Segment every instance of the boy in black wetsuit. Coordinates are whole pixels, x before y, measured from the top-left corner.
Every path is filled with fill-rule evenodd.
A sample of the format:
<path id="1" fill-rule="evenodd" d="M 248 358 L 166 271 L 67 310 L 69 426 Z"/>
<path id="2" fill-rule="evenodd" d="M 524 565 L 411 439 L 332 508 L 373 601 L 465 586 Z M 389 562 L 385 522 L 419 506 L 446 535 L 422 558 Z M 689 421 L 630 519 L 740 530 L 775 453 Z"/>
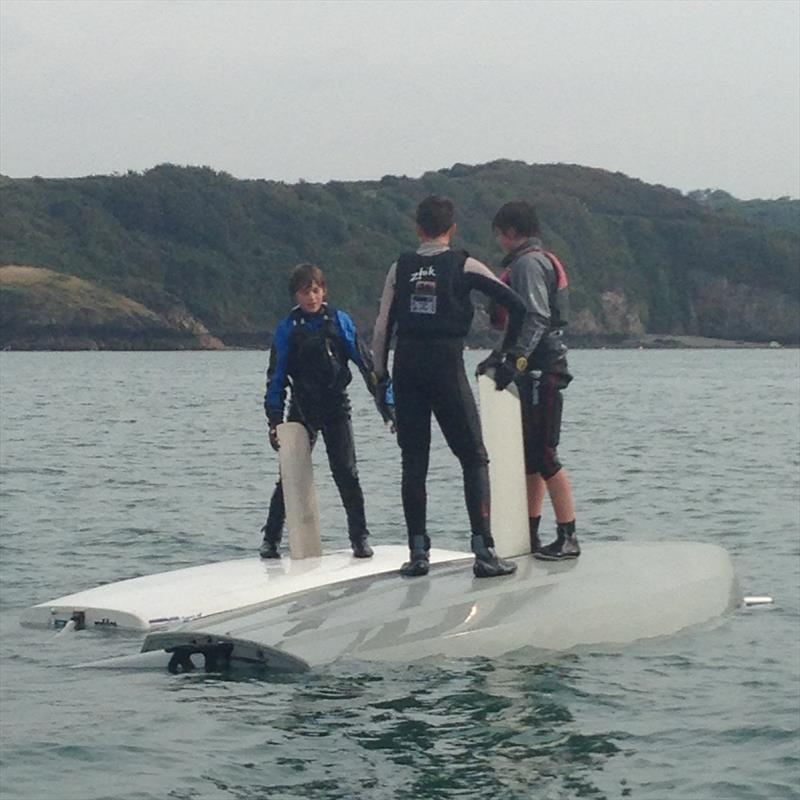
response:
<path id="1" fill-rule="evenodd" d="M 373 396 L 380 388 L 379 409 L 385 421 L 394 420 L 393 399 L 388 378 L 379 382 L 374 372 L 370 353 L 362 346 L 350 315 L 328 306 L 325 280 L 322 271 L 312 264 L 303 263 L 293 269 L 289 283 L 290 294 L 297 304 L 275 330 L 267 374 L 267 386 L 264 404 L 268 420 L 270 445 L 278 451 L 277 425 L 284 421 L 284 410 L 287 387 L 291 392 L 288 420 L 305 424 L 313 447 L 317 434 L 321 432 L 325 443 L 330 466 L 346 512 L 350 542 L 355 558 L 369 558 L 374 554 L 369 543 L 363 495 L 358 477 L 347 387 L 351 380 L 348 359 L 357 366 Z M 282 534 L 285 512 L 282 484 L 279 479 L 272 497 L 267 521 L 262 529 L 264 536 L 260 550 L 261 558 L 281 558 L 278 549 Z"/>
<path id="2" fill-rule="evenodd" d="M 567 367 L 567 349 L 562 338 L 562 329 L 567 323 L 567 278 L 565 270 L 555 255 L 544 250 L 539 237 L 539 224 L 535 209 L 526 201 L 506 203 L 496 214 L 492 225 L 498 244 L 506 255 L 501 265 L 506 269 L 500 277 L 526 302 L 525 319 L 518 342 L 527 356 L 528 368 L 541 374 L 527 372 L 519 381 L 525 454 L 531 548 L 535 558 L 549 560 L 577 558 L 580 554 L 576 531 L 574 502 L 569 478 L 558 457 L 557 446 L 559 442 L 563 402 L 562 391 L 572 379 Z M 545 490 L 549 494 L 557 522 L 556 540 L 542 547 L 538 532 Z M 503 328 L 503 319 L 493 320 L 497 327 Z"/>
<path id="3" fill-rule="evenodd" d="M 436 418 L 448 444 L 462 465 L 465 497 L 472 532 L 471 545 L 475 555 L 474 574 L 478 577 L 491 577 L 513 573 L 517 565 L 497 557 L 490 529 L 490 498 L 487 459 L 474 397 L 463 367 L 463 345 L 474 312 L 469 293 L 476 288 L 507 308 L 511 316 L 503 347 L 509 356 L 497 371 L 499 389 L 512 380 L 516 359 L 512 354 L 524 315 L 524 303 L 483 265 L 463 251 L 451 250 L 448 244 L 455 231 L 453 203 L 445 197 L 429 196 L 418 206 L 416 218 L 420 246 L 416 252 L 403 253 L 388 271 L 373 339 L 375 366 L 378 376 L 386 376 L 388 351 L 393 329 L 397 334 L 393 373 L 398 439 L 402 453 L 402 497 L 411 559 L 400 568 L 403 575 L 416 576 L 428 573 L 430 541 L 426 529 L 426 480 L 429 458 L 431 413 Z"/>

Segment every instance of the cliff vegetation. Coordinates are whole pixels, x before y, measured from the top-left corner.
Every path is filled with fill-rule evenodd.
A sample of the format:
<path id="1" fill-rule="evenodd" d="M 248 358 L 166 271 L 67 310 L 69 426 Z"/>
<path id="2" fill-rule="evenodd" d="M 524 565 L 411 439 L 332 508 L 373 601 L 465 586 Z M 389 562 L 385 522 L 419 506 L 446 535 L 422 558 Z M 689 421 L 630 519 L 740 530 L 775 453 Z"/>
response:
<path id="1" fill-rule="evenodd" d="M 415 246 L 413 217 L 416 204 L 428 193 L 446 194 L 458 204 L 459 245 L 491 265 L 500 261 L 489 222 L 502 203 L 523 197 L 537 204 L 546 245 L 557 253 L 571 274 L 572 341 L 610 344 L 672 336 L 698 336 L 764 342 L 797 343 L 800 338 L 800 200 L 739 201 L 723 192 L 706 190 L 688 195 L 607 171 L 566 164 L 542 165 L 498 161 L 476 166 L 459 164 L 415 178 L 388 175 L 376 181 L 285 184 L 267 180 L 240 180 L 208 168 L 161 165 L 143 173 L 55 180 L 0 178 L 0 264 L 6 265 L 0 285 L 0 347 L 96 346 L 117 348 L 263 346 L 290 304 L 285 282 L 289 269 L 300 260 L 316 261 L 326 272 L 333 303 L 351 311 L 366 335 L 374 319 L 386 270 L 399 251 Z M 480 316 L 475 337 L 482 337 Z"/>

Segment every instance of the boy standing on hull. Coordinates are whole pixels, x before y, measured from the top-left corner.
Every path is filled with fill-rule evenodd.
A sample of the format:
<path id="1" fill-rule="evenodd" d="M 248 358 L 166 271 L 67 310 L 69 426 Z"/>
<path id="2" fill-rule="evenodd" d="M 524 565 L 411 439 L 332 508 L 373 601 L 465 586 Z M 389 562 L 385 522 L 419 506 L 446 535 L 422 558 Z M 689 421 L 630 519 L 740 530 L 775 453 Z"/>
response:
<path id="1" fill-rule="evenodd" d="M 575 510 L 569 478 L 558 458 L 557 447 L 559 442 L 563 401 L 561 392 L 573 380 L 567 368 L 567 349 L 562 339 L 562 329 L 567 323 L 567 277 L 563 267 L 554 255 L 543 250 L 539 235 L 539 224 L 535 209 L 526 201 L 506 203 L 496 214 L 492 225 L 498 244 L 506 255 L 502 263 L 505 270 L 501 277 L 525 302 L 526 313 L 519 344 L 528 355 L 528 369 L 541 372 L 540 377 L 530 371 L 518 380 L 521 402 L 526 469 L 531 547 L 534 557 L 543 560 L 558 560 L 579 557 L 580 549 L 575 530 Z M 549 494 L 556 518 L 557 530 L 555 541 L 542 548 L 538 533 L 545 490 Z M 497 327 L 503 328 L 502 313 L 497 316 Z"/>
<path id="2" fill-rule="evenodd" d="M 388 380 L 378 385 L 369 352 L 362 346 L 351 318 L 343 311 L 334 309 L 325 302 L 327 295 L 325 280 L 321 269 L 305 262 L 295 267 L 290 276 L 289 291 L 297 305 L 276 329 L 270 355 L 264 404 L 269 426 L 269 439 L 273 449 L 279 450 L 276 428 L 283 421 L 287 387 L 292 391 L 287 421 L 303 423 L 308 431 L 312 447 L 320 431 L 325 442 L 330 466 L 346 512 L 350 542 L 355 558 L 368 558 L 373 555 L 365 515 L 364 498 L 358 477 L 347 387 L 352 377 L 347 365 L 349 360 L 356 364 L 372 395 L 380 385 L 381 395 L 379 409 L 385 421 L 393 420 L 392 395 Z M 285 513 L 282 483 L 279 479 L 272 497 L 260 552 L 262 558 L 280 558 L 278 547 L 282 536 Z"/>
<path id="3" fill-rule="evenodd" d="M 453 203 L 446 198 L 431 195 L 418 206 L 416 218 L 420 246 L 416 252 L 403 253 L 388 271 L 373 339 L 375 366 L 378 376 L 386 376 L 389 344 L 395 327 L 397 335 L 393 372 L 398 438 L 402 453 L 402 499 L 411 558 L 400 569 L 406 577 L 428 574 L 430 541 L 426 529 L 426 479 L 429 461 L 431 413 L 435 416 L 448 445 L 461 463 L 466 504 L 472 533 L 471 546 L 475 555 L 474 574 L 478 577 L 493 577 L 512 573 L 517 565 L 497 557 L 490 529 L 488 462 L 475 401 L 463 364 L 463 344 L 474 313 L 469 291 L 477 289 L 508 309 L 510 320 L 503 347 L 507 357 L 497 369 L 498 389 L 508 385 L 515 375 L 513 350 L 524 316 L 524 303 L 483 265 L 463 251 L 450 250 L 449 243 L 455 231 Z"/>

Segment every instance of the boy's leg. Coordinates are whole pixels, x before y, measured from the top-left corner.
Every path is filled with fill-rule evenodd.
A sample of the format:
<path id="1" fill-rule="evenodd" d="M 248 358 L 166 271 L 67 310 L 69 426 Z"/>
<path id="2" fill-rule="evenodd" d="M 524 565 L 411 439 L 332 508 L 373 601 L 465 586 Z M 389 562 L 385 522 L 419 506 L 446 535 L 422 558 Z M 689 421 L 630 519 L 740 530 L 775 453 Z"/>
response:
<path id="1" fill-rule="evenodd" d="M 281 480 L 279 478 L 273 493 L 266 522 L 262 528 L 263 540 L 259 550 L 261 557 L 269 559 L 280 558 L 278 547 L 282 537 L 282 531 L 285 519 L 285 506 Z"/>
<path id="2" fill-rule="evenodd" d="M 488 457 L 483 443 L 479 417 L 473 394 L 460 356 L 455 370 L 444 375 L 434 395 L 433 411 L 450 449 L 459 460 L 462 468 L 465 500 L 472 534 L 471 547 L 476 557 L 474 568 L 476 577 L 492 577 L 513 573 L 517 564 L 499 559 L 494 551 L 494 543 L 491 533 L 490 510 L 490 489 L 488 469 Z"/>
<path id="3" fill-rule="evenodd" d="M 420 380 L 415 363 L 404 364 L 403 354 L 397 354 L 394 361 L 393 386 L 397 419 L 397 439 L 401 449 L 402 471 L 401 496 L 406 525 L 410 557 L 401 567 L 401 574 L 411 577 L 427 574 L 430 543 L 426 530 L 426 480 L 429 462 L 431 409 L 427 386 Z"/>
<path id="4" fill-rule="evenodd" d="M 567 471 L 562 467 L 558 472 L 546 481 L 546 486 L 554 511 L 557 524 L 566 523 L 575 520 L 575 513 L 573 497 L 569 477 Z"/>
<path id="5" fill-rule="evenodd" d="M 539 473 L 526 475 L 529 525 L 529 532 L 531 553 L 537 553 L 541 548 L 541 543 L 539 535 L 539 529 L 541 518 L 543 502 L 547 487 Z"/>
<path id="6" fill-rule="evenodd" d="M 544 497 L 547 490 L 546 484 L 541 474 L 545 449 L 543 411 L 544 405 L 541 401 L 542 381 L 528 373 L 519 380 L 523 438 L 528 506 L 530 546 L 532 554 L 538 553 L 541 549 L 539 533 Z"/>
<path id="7" fill-rule="evenodd" d="M 370 557 L 373 553 L 366 539 L 369 535 L 365 515 L 365 503 L 358 475 L 352 427 L 349 416 L 341 416 L 325 423 L 321 430 L 325 443 L 329 464 L 347 516 L 349 537 L 356 557 Z"/>
<path id="8" fill-rule="evenodd" d="M 434 397 L 433 412 L 449 447 L 462 466 L 465 502 L 470 522 L 472 536 L 482 536 L 487 547 L 493 547 L 494 543 L 491 537 L 490 514 L 490 495 L 488 471 L 488 458 L 483 442 L 478 410 L 462 364 L 458 364 L 459 368 L 446 375 Z"/>
<path id="9" fill-rule="evenodd" d="M 538 536 L 538 529 L 541 518 L 544 495 L 548 493 L 554 511 L 557 524 L 567 523 L 575 520 L 575 513 L 572 493 L 567 471 L 562 467 L 546 482 L 539 473 L 526 476 L 528 496 L 528 510 L 532 552 L 537 552 L 541 547 Z"/>
<path id="10" fill-rule="evenodd" d="M 542 560 L 556 560 L 579 557 L 580 549 L 575 531 L 575 513 L 572 492 L 567 472 L 563 468 L 558 457 L 557 446 L 559 442 L 563 404 L 562 390 L 571 379 L 564 365 L 564 374 L 558 371 L 544 373 L 539 383 L 538 402 L 535 406 L 529 407 L 527 416 L 523 406 L 523 425 L 525 433 L 526 470 L 539 472 L 548 492 L 555 513 L 557 526 L 556 540 L 534 552 L 534 556 Z"/>
<path id="11" fill-rule="evenodd" d="M 543 502 L 547 486 L 539 473 L 526 475 L 527 494 L 528 502 L 528 514 L 530 518 L 540 517 L 542 512 Z"/>

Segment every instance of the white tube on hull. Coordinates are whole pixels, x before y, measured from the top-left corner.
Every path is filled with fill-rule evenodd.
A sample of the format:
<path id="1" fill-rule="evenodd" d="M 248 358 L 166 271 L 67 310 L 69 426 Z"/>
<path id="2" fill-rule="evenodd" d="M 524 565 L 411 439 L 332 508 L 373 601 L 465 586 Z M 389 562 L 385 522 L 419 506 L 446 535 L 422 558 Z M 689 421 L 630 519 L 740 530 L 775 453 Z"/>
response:
<path id="1" fill-rule="evenodd" d="M 170 628 L 187 621 L 254 605 L 289 594 L 323 585 L 333 584 L 367 575 L 396 572 L 408 555 L 407 547 L 398 545 L 382 545 L 371 559 L 355 559 L 350 550 L 337 551 L 318 558 L 264 560 L 255 555 L 249 558 L 206 564 L 110 583 L 32 606 L 23 612 L 20 621 L 22 625 L 61 629 L 75 619 L 78 629 L 144 631 Z M 432 563 L 468 557 L 465 553 L 434 548 L 430 551 Z"/>

